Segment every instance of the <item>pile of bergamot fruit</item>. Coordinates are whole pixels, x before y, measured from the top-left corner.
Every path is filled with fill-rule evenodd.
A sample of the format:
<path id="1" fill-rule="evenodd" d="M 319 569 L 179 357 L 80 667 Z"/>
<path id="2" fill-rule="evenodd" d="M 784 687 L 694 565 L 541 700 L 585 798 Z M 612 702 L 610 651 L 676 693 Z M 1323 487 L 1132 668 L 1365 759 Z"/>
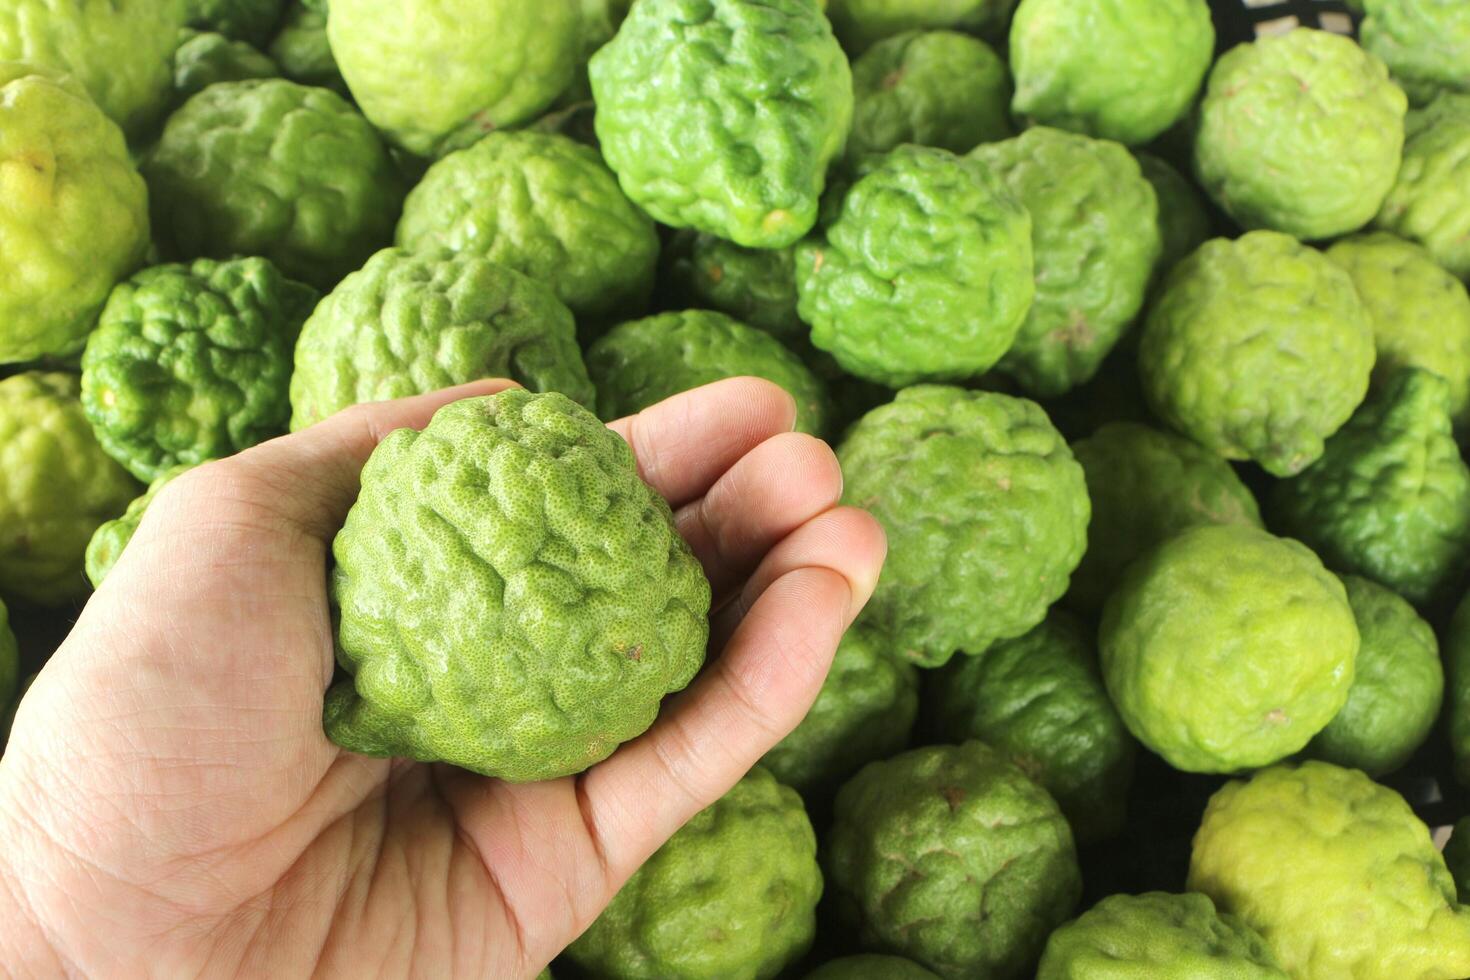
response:
<path id="1" fill-rule="evenodd" d="M 710 590 L 699 564 L 607 421 L 719 378 L 756 374 L 791 392 L 798 429 L 832 440 L 845 470 L 845 499 L 881 520 L 891 549 L 875 596 L 842 644 L 810 715 L 726 796 L 677 832 L 552 967 L 562 976 L 664 980 L 948 978 L 1450 980 L 1470 975 L 1470 829 L 1470 794 L 1470 468 L 1470 2 L 1363 0 L 1356 37 L 1282 23 L 1252 39 L 1221 39 L 1202 0 L 6 0 L 0 14 L 0 711 L 11 707 L 68 612 L 119 563 L 160 488 L 180 473 L 359 404 L 501 375 L 523 387 L 446 406 L 422 432 L 393 432 L 372 457 L 336 545 L 331 583 L 341 668 L 324 701 L 325 733 L 350 751 L 452 763 L 494 778 L 526 782 L 585 771 L 644 730 L 705 664 Z"/>

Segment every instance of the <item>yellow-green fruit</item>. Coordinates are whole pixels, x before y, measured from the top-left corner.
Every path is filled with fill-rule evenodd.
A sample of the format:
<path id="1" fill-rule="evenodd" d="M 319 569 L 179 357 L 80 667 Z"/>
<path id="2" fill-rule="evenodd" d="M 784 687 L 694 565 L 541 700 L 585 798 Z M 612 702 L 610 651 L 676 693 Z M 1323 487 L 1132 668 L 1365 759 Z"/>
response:
<path id="1" fill-rule="evenodd" d="M 1248 782 L 1232 781 L 1212 796 L 1193 844 L 1188 884 L 1260 932 L 1282 966 L 1294 980 L 1459 980 L 1470 975 L 1470 910 L 1457 906 L 1455 884 L 1427 829 L 1400 795 L 1358 772 L 1318 761 L 1295 766 L 1277 766 L 1257 774 Z"/>

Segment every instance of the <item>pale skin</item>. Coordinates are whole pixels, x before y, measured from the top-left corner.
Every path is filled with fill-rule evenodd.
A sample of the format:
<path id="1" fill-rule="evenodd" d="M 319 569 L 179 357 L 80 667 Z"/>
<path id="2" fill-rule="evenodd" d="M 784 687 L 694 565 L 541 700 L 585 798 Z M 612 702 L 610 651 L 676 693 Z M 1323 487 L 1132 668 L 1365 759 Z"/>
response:
<path id="1" fill-rule="evenodd" d="M 422 427 L 442 403 L 506 387 L 492 381 L 391 403 L 358 406 L 321 424 L 183 475 L 162 491 L 127 551 L 26 696 L 0 766 L 0 970 L 18 976 L 532 976 L 588 925 L 631 873 L 689 817 L 718 798 L 802 717 L 819 690 L 838 640 L 872 592 L 885 551 L 883 532 L 867 513 L 840 506 L 841 471 L 825 443 L 791 431 L 795 407 L 784 391 L 746 377 L 699 389 L 612 425 L 633 446 L 643 477 L 669 500 L 715 591 L 710 662 L 689 689 L 669 699 L 654 727 L 581 776 L 516 786 L 445 766 L 364 758 L 337 749 L 320 731 L 322 693 L 332 673 L 332 639 L 325 585 L 330 542 L 355 497 L 360 468 L 378 441 L 395 427 Z"/>

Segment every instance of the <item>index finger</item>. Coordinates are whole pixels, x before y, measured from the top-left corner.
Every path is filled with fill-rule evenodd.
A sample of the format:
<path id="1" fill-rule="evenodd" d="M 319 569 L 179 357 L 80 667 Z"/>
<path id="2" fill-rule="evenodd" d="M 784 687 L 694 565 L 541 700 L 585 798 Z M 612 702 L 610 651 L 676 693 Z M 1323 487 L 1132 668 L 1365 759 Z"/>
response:
<path id="1" fill-rule="evenodd" d="M 738 460 L 772 436 L 793 430 L 796 414 L 795 400 L 783 388 L 761 378 L 738 377 L 715 382 L 671 397 L 636 414 L 608 424 L 632 446 L 641 477 L 676 508 L 703 495 L 715 481 Z"/>

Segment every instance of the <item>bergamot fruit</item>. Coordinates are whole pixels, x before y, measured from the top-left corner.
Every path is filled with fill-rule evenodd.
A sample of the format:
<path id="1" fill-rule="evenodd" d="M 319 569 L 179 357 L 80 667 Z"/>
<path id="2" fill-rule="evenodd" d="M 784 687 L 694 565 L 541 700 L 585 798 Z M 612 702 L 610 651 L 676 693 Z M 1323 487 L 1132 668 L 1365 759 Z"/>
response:
<path id="1" fill-rule="evenodd" d="M 313 288 L 285 278 L 264 258 L 246 258 L 220 262 L 204 258 L 187 265 L 160 265 L 143 270 L 115 288 L 82 357 L 82 404 L 102 447 L 139 479 L 147 483 L 174 466 L 226 457 L 286 431 L 290 414 L 289 389 L 293 351 L 300 328 L 319 297 Z"/>
<path id="2" fill-rule="evenodd" d="M 1031 216 L 1036 285 L 1035 299 L 1014 343 L 999 365 L 1035 397 L 1055 397 L 1090 379 L 1141 308 L 1161 247 L 1156 196 L 1132 155 L 1121 144 L 1037 126 L 1008 141 L 980 145 L 970 155 L 1002 177 Z"/>
<path id="3" fill-rule="evenodd" d="M 1180 771 L 1225 773 L 1268 765 L 1301 750 L 1342 708 L 1353 680 L 1360 636 L 1343 586 L 1305 546 L 1246 525 L 1203 525 L 1178 534 L 1129 565 L 1103 610 L 1099 643 L 1105 682 L 1123 720 L 1140 741 Z"/>
<path id="4" fill-rule="evenodd" d="M 869 153 L 885 153 L 906 142 L 937 147 L 964 154 L 979 143 L 1008 138 L 1014 132 L 1009 113 L 1011 82 L 1004 62 L 989 45 L 979 39 L 949 30 L 906 32 L 880 41 L 852 63 L 854 106 L 852 128 L 847 145 L 847 157 L 855 159 Z"/>
<path id="5" fill-rule="evenodd" d="M 1343 708 L 1305 749 L 1308 756 L 1363 771 L 1376 778 L 1399 769 L 1425 740 L 1439 715 L 1444 687 L 1444 676 L 1434 631 L 1402 597 L 1367 579 L 1346 575 L 1342 578 L 1361 638 L 1354 680 Z"/>
<path id="6" fill-rule="evenodd" d="M 694 816 L 632 876 L 592 925 L 566 949 L 565 956 L 592 975 L 630 980 L 767 980 L 807 952 L 815 932 L 815 907 L 823 888 L 813 829 L 798 795 L 757 766 L 717 802 Z"/>
<path id="7" fill-rule="evenodd" d="M 1070 915 L 1082 888 L 1072 835 L 1053 798 L 995 750 L 974 741 L 961 744 L 919 748 L 863 768 L 838 793 L 833 826 L 824 843 L 824 865 L 838 920 L 865 949 L 902 955 L 951 980 L 975 977 L 1009 980 L 1023 976 L 1035 962 L 1049 933 Z"/>
<path id="8" fill-rule="evenodd" d="M 1443 653 L 1446 675 L 1445 712 L 1450 745 L 1454 761 L 1456 777 L 1461 784 L 1470 786 L 1470 593 L 1457 606 L 1446 633 Z"/>
<path id="9" fill-rule="evenodd" d="M 608 420 L 634 414 L 675 394 L 722 379 L 739 376 L 759 376 L 784 388 L 796 402 L 796 430 L 818 435 L 825 433 L 831 409 L 825 384 L 798 357 L 766 333 L 714 311 L 692 310 L 662 313 L 618 325 L 587 348 L 586 367 L 597 392 L 598 413 Z"/>
<path id="10" fill-rule="evenodd" d="M 1283 969 L 1298 980 L 1405 980 L 1450 980 L 1470 976 L 1470 909 L 1456 907 L 1455 885 L 1425 826 L 1396 792 L 1376 784 L 1360 772 L 1316 761 L 1267 769 L 1246 782 L 1232 781 L 1213 795 L 1194 840 L 1189 873 L 1189 889 L 1210 895 L 1222 911 L 1235 915 L 1260 932 Z"/>
<path id="11" fill-rule="evenodd" d="M 1016 0 L 827 0 L 827 13 L 839 38 L 848 51 L 858 55 L 878 41 L 911 30 L 948 29 L 979 35 L 993 41 L 1004 39 Z"/>
<path id="12" fill-rule="evenodd" d="M 1366 395 L 1375 358 L 1372 320 L 1345 270 L 1318 252 L 1279 232 L 1251 232 L 1235 240 L 1213 239 L 1170 270 L 1150 311 L 1139 340 L 1139 370 L 1146 398 L 1157 417 L 1205 447 L 1229 459 L 1253 459 L 1274 476 L 1285 477 L 1298 473 L 1322 455 L 1325 440 L 1344 424 Z"/>
<path id="13" fill-rule="evenodd" d="M 162 252 L 169 258 L 256 256 L 268 258 L 286 275 L 326 290 L 390 240 L 404 193 L 403 180 L 378 135 L 356 110 L 335 93 L 279 78 L 215 84 L 192 98 L 171 116 L 159 141 L 143 162 L 143 172 L 149 187 L 155 237 Z"/>
<path id="14" fill-rule="evenodd" d="M 185 0 L 187 24 L 201 30 L 213 32 L 254 45 L 263 44 L 270 36 L 281 18 L 284 0 Z"/>
<path id="15" fill-rule="evenodd" d="M 1114 837 L 1123 827 L 1136 747 L 1108 697 L 1098 666 L 1094 637 L 1070 614 L 1055 610 L 1039 626 L 1020 637 L 996 643 L 980 655 L 956 658 L 929 678 L 927 717 L 934 718 L 938 735 L 948 743 L 977 739 L 1000 751 L 1055 798 L 1079 843 Z"/>
<path id="16" fill-rule="evenodd" d="M 73 77 L 88 93 L 101 110 L 132 137 L 142 136 L 163 114 L 169 100 L 172 74 L 171 61 L 185 17 L 184 0 L 11 0 L 0 14 L 0 61 L 19 61 Z"/>
<path id="17" fill-rule="evenodd" d="M 1347 37 L 1305 28 L 1239 45 L 1222 56 L 1211 71 L 1195 129 L 1194 158 L 1197 175 L 1215 202 L 1244 228 L 1277 230 L 1304 239 L 1324 239 L 1356 230 L 1373 218 L 1394 183 L 1404 141 L 1405 95 L 1390 79 L 1384 64 Z"/>
<path id="18" fill-rule="evenodd" d="M 1154 282 L 1212 236 L 1213 221 L 1199 192 L 1192 183 L 1171 165 L 1153 154 L 1140 152 L 1135 154 L 1143 176 L 1153 188 L 1157 199 L 1161 250 L 1154 272 Z"/>
<path id="19" fill-rule="evenodd" d="M 604 156 L 630 198 L 661 223 L 706 231 L 748 247 L 782 247 L 794 243 L 813 226 L 828 164 L 842 151 L 852 117 L 852 79 L 847 61 L 818 5 L 810 0 L 647 0 L 635 4 L 615 37 L 591 58 L 589 73 L 596 107 L 595 127 Z"/>
<path id="20" fill-rule="evenodd" d="M 662 283 L 675 305 L 714 310 L 766 332 L 796 351 L 808 343 L 808 329 L 798 316 L 793 257 L 793 249 L 749 249 L 709 234 L 684 229 L 674 234 L 664 249 L 664 267 Z"/>
<path id="21" fill-rule="evenodd" d="M 1196 893 L 1175 894 L 1153 892 L 1137 895 L 1113 894 L 1051 934 L 1041 960 L 1036 980 L 1163 980 L 1167 978 L 1197 978 L 1201 980 L 1288 980 L 1259 934 L 1234 916 L 1218 912 L 1209 897 Z"/>
<path id="22" fill-rule="evenodd" d="M 536 392 L 558 391 L 591 408 L 595 394 L 576 342 L 574 319 L 548 286 L 474 254 L 417 255 L 387 248 L 342 281 L 315 309 L 302 328 L 295 350 L 295 370 L 290 382 L 291 430 L 299 430 L 354 404 L 400 398 L 491 377 L 507 377 Z"/>
<path id="23" fill-rule="evenodd" d="M 120 514 L 139 489 L 131 476 L 99 447 L 80 404 L 78 378 L 69 374 L 32 371 L 0 380 L 0 596 L 46 605 L 59 605 L 86 592 L 82 563 L 89 538 L 98 525 Z"/>
<path id="24" fill-rule="evenodd" d="M 981 163 L 935 148 L 904 145 L 881 158 L 847 192 L 836 215 L 821 234 L 798 245 L 795 263 L 799 315 L 812 326 L 811 342 L 832 355 L 845 371 L 867 380 L 898 387 L 924 380 L 958 380 L 982 374 L 1009 350 L 1031 306 L 1034 289 L 1030 218 L 1018 197 Z"/>
<path id="25" fill-rule="evenodd" d="M 805 980 L 939 980 L 938 975 L 905 958 L 881 954 L 860 954 L 829 961 L 814 971 L 806 975 Z"/>
<path id="26" fill-rule="evenodd" d="M 419 157 L 435 156 L 468 145 L 484 134 L 530 121 L 546 109 L 573 80 L 581 52 L 579 0 L 422 0 L 384 5 L 378 0 L 331 0 L 326 33 L 339 70 L 366 117 L 400 147 Z"/>
<path id="27" fill-rule="evenodd" d="M 1092 510 L 1087 549 L 1074 575 L 1067 600 L 1077 608 L 1095 614 L 1117 583 L 1120 573 L 1133 559 L 1182 530 L 1201 524 L 1232 524 L 1263 527 L 1257 501 L 1227 461 L 1186 439 L 1142 423 L 1115 422 L 1102 425 L 1091 435 L 1074 443 L 1071 449 L 1085 471 Z"/>
<path id="28" fill-rule="evenodd" d="M 827 801 L 838 786 L 864 764 L 891 756 L 907 746 L 918 709 L 918 678 L 915 666 L 895 656 L 880 633 L 858 626 L 849 630 L 840 643 L 818 697 L 799 725 L 760 760 L 777 778 L 812 800 Z"/>
<path id="29" fill-rule="evenodd" d="M 1148 143 L 1180 119 L 1192 105 L 1213 57 L 1215 36 L 1209 4 L 1202 0 L 1022 0 L 1016 10 L 1009 36 L 1010 63 L 1017 79 L 1013 111 L 1038 123 L 1134 146 Z"/>
<path id="30" fill-rule="evenodd" d="M 326 29 L 327 17 L 325 11 L 313 10 L 308 6 L 294 0 L 287 11 L 282 28 L 271 42 L 267 52 L 280 69 L 282 76 L 302 84 L 327 88 L 345 96 L 350 93 L 338 69 L 327 38 Z"/>
<path id="31" fill-rule="evenodd" d="M 223 82 L 280 77 L 281 72 L 272 60 L 250 45 L 214 32 L 202 32 L 187 29 L 180 34 L 181 42 L 173 56 L 173 103 L 176 107 L 210 85 Z"/>
<path id="32" fill-rule="evenodd" d="M 1043 410 L 1033 402 L 995 393 L 942 386 L 914 386 L 901 391 L 893 401 L 869 412 L 853 425 L 837 451 L 844 475 L 844 502 L 870 511 L 886 530 L 889 552 L 877 588 L 863 614 L 866 622 L 886 632 L 896 653 L 923 666 L 940 666 L 958 650 L 979 655 L 997 640 L 1020 636 L 1042 621 L 1048 607 L 1062 595 L 1085 547 L 1090 508 L 1083 471 Z"/>
<path id="33" fill-rule="evenodd" d="M 165 471 L 150 484 L 145 492 L 130 502 L 121 516 L 103 523 L 93 532 L 85 553 L 85 571 L 94 588 L 99 587 L 114 567 L 139 527 L 147 510 L 160 490 L 175 477 L 193 467 L 181 464 Z"/>
<path id="34" fill-rule="evenodd" d="M 1425 246 L 1439 263 L 1462 280 L 1470 281 L 1470 94 L 1442 94 L 1427 107 L 1408 113 L 1403 159 L 1395 182 L 1376 218 L 1375 225 Z"/>
<path id="35" fill-rule="evenodd" d="M 333 545 L 332 597 L 339 610 L 338 658 L 350 677 L 329 689 L 324 710 L 325 730 L 335 743 L 362 754 L 442 761 L 512 781 L 540 780 L 581 772 L 650 727 L 664 695 L 685 687 L 704 661 L 710 589 L 698 562 L 679 535 L 666 502 L 640 480 L 630 447 L 586 410 L 561 394 L 510 389 L 493 396 L 461 400 L 440 409 L 422 433 L 400 428 L 382 440 L 363 469 L 361 491 Z"/>
<path id="36" fill-rule="evenodd" d="M 17 692 L 19 677 L 19 650 L 16 638 L 9 624 L 8 610 L 4 602 L 0 599 L 0 706 L 8 707 L 14 699 Z"/>
<path id="37" fill-rule="evenodd" d="M 1387 233 L 1376 232 L 1345 239 L 1332 246 L 1326 254 L 1348 271 L 1372 320 L 1377 356 L 1372 379 L 1379 384 L 1403 367 L 1418 367 L 1438 374 L 1449 385 L 1450 409 L 1457 431 L 1470 431 L 1470 299 L 1463 284 L 1437 264 L 1425 248 Z"/>
<path id="38" fill-rule="evenodd" d="M 1391 588 L 1418 605 L 1430 601 L 1451 585 L 1470 557 L 1470 473 L 1453 438 L 1447 384 L 1435 374 L 1407 367 L 1396 374 L 1329 440 L 1322 458 L 1295 478 L 1278 482 L 1272 493 L 1272 523 L 1308 544 L 1334 569 L 1367 577 Z"/>
<path id="39" fill-rule="evenodd" d="M 24 362 L 48 355 L 69 355 L 79 350 L 113 284 L 141 264 L 148 245 L 147 189 L 129 158 L 123 134 L 70 79 L 56 77 L 21 64 L 0 62 L 0 129 L 5 139 L 5 208 L 0 220 L 0 264 L 8 271 L 0 285 L 0 363 Z"/>
<path id="40" fill-rule="evenodd" d="M 445 248 L 457 252 L 471 252 L 545 282 L 578 317 L 641 313 L 653 283 L 660 245 L 651 220 L 624 196 L 615 178 L 593 149 L 559 134 L 521 131 L 493 134 L 434 163 L 407 198 L 396 234 L 397 246 L 416 252 Z"/>
<path id="41" fill-rule="evenodd" d="M 1470 92 L 1470 8 L 1456 0 L 1365 0 L 1366 16 L 1360 26 L 1360 39 L 1364 48 L 1384 61 L 1393 77 L 1415 103 L 1426 103 L 1441 91 Z"/>

